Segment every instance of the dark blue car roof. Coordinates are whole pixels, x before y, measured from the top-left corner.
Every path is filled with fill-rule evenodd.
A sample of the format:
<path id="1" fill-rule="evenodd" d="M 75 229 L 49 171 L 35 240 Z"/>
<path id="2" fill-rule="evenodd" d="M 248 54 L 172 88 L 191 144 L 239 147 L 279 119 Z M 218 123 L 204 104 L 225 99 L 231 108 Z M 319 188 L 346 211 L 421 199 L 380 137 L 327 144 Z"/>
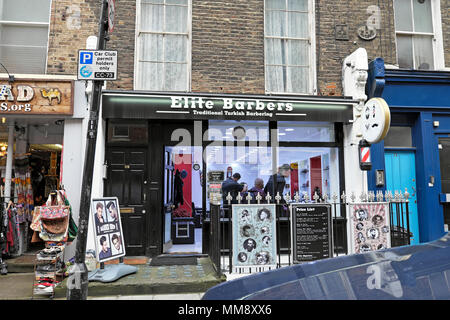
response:
<path id="1" fill-rule="evenodd" d="M 209 289 L 204 295 L 202 299 L 207 300 L 234 300 L 238 299 L 253 300 L 286 300 L 290 299 L 299 300 L 344 300 L 431 299 L 450 299 L 450 238 L 449 233 L 435 241 L 418 245 L 393 248 L 360 254 L 356 254 L 315 261 L 315 262 L 299 264 L 261 273 L 251 275 L 225 282 Z"/>

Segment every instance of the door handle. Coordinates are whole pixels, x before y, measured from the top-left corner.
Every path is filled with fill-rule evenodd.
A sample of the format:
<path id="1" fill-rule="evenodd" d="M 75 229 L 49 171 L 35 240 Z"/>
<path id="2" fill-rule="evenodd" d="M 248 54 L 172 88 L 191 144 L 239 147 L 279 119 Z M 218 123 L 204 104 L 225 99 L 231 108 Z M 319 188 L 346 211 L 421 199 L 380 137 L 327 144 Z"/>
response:
<path id="1" fill-rule="evenodd" d="M 410 196 L 414 197 L 416 194 L 416 190 L 413 186 L 412 188 L 413 190 L 413 194 Z"/>

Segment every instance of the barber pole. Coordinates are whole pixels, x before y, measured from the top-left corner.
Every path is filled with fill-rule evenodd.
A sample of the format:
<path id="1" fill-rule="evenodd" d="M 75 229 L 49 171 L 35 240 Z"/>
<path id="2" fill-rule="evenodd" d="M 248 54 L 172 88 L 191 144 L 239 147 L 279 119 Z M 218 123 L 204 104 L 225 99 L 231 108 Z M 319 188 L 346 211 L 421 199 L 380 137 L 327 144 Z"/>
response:
<path id="1" fill-rule="evenodd" d="M 360 140 L 359 145 L 359 153 L 360 169 L 364 171 L 370 171 L 372 167 L 370 155 L 370 144 L 365 140 Z"/>

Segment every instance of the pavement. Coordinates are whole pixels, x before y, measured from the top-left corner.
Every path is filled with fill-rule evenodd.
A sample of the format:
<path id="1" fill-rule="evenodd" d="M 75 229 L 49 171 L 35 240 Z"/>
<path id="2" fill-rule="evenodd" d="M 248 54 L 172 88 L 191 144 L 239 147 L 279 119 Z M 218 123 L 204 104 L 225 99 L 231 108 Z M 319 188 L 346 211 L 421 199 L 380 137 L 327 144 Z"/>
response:
<path id="1" fill-rule="evenodd" d="M 124 260 L 125 264 L 134 264 L 139 270 L 135 273 L 121 278 L 113 282 L 106 283 L 95 281 L 89 282 L 88 291 L 88 300 L 199 300 L 208 289 L 226 280 L 226 275 L 218 277 L 209 256 L 199 256 L 196 260 L 196 264 L 184 265 L 173 265 L 153 266 L 149 265 L 149 259 L 144 257 L 132 257 Z M 16 258 L 6 260 L 8 267 L 8 274 L 0 276 L 0 300 L 17 300 L 50 299 L 46 296 L 32 296 L 35 252 L 31 252 Z M 67 277 L 55 290 L 54 300 L 66 300 L 67 284 Z"/>

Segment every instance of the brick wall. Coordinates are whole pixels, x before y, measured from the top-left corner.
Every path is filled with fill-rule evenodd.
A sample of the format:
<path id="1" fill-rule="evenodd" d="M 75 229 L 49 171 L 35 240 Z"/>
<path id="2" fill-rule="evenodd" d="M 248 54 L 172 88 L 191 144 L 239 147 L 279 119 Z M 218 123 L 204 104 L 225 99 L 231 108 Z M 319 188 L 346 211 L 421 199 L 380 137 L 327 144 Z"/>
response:
<path id="1" fill-rule="evenodd" d="M 192 15 L 192 92 L 211 92 L 264 94 L 264 17 L 263 10 L 264 0 L 223 0 L 211 1 L 197 0 L 193 2 Z"/>
<path id="2" fill-rule="evenodd" d="M 101 5 L 101 1 L 97 0 L 52 0 L 50 32 L 47 67 L 47 73 L 57 75 L 77 75 L 77 56 L 78 50 L 86 48 L 86 39 L 92 35 L 98 36 L 98 25 Z M 135 8 L 136 0 L 121 0 L 116 2 L 116 15 L 115 28 L 110 38 L 106 45 L 106 49 L 113 50 L 118 50 L 118 80 L 108 82 L 108 89 L 116 89 L 133 90 L 134 56 L 135 18 Z"/>
<path id="3" fill-rule="evenodd" d="M 77 56 L 79 48 L 84 50 L 87 37 L 91 35 L 97 35 L 100 8 L 97 1 L 93 0 L 60 0 L 58 1 L 52 1 L 50 24 L 47 71 L 48 74 L 63 75 L 76 75 L 77 71 Z"/>
<path id="4" fill-rule="evenodd" d="M 362 47 L 367 50 L 369 61 L 377 57 L 383 57 L 386 64 L 396 64 L 395 30 L 392 1 L 353 0 L 341 1 L 334 1 L 316 0 L 316 39 L 317 78 L 319 93 L 321 95 L 342 95 L 342 86 L 341 81 L 342 71 L 342 62 L 344 58 L 356 50 L 357 48 Z M 360 26 L 364 26 L 371 15 L 367 12 L 367 8 L 372 5 L 378 5 L 380 9 L 380 27 L 375 38 L 369 41 L 364 40 L 359 37 L 357 31 Z M 335 31 L 336 25 L 342 25 L 347 26 L 348 40 L 336 40 Z"/>

